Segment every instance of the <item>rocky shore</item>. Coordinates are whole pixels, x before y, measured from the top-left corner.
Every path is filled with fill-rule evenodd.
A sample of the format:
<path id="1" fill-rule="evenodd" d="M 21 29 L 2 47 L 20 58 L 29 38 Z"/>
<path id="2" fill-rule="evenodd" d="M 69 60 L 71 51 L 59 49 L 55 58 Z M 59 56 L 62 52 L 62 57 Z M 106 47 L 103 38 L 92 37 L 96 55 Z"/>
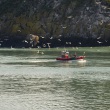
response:
<path id="1" fill-rule="evenodd" d="M 51 47 L 66 46 L 70 47 L 75 46 L 106 46 L 110 45 L 110 4 L 109 0 L 56 0 L 36 0 L 32 1 L 28 0 L 0 0 L 0 47 L 14 47 L 19 48 L 24 47 L 26 48 L 31 47 L 35 48 L 40 46 L 45 48 L 50 46 Z M 38 36 L 39 39 L 35 39 L 38 37 L 33 38 L 33 36 Z M 32 35 L 31 37 L 28 35 Z"/>

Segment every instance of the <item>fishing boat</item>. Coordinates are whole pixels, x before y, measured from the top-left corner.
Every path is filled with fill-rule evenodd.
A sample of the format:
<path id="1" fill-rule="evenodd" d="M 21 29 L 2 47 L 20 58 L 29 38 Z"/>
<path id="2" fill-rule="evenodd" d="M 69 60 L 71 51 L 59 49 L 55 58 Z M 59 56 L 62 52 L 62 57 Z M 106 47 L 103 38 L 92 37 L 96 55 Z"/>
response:
<path id="1" fill-rule="evenodd" d="M 78 56 L 75 54 L 71 57 L 69 56 L 69 52 L 67 51 L 62 51 L 61 55 L 62 56 L 55 59 L 58 60 L 63 61 L 76 60 L 84 60 L 85 56 Z"/>

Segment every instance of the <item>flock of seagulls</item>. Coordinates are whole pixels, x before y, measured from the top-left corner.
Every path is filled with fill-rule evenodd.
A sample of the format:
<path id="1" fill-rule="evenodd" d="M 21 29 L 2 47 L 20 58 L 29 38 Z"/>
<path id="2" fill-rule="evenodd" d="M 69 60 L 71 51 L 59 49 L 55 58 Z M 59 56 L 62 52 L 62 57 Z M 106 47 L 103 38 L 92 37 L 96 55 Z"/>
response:
<path id="1" fill-rule="evenodd" d="M 96 42 L 99 44 L 103 44 L 104 42 L 107 43 L 109 41 L 106 40 L 105 39 L 103 43 L 102 39 L 100 42 L 101 37 L 98 37 Z M 42 44 L 43 48 L 51 48 L 51 42 L 49 42 L 45 44 Z M 65 42 L 66 45 L 71 45 L 73 43 L 71 42 Z M 30 43 L 26 40 L 21 41 L 24 43 Z M 3 42 L 5 42 L 1 40 L 0 43 L 0 45 L 1 47 Z M 62 41 L 60 38 L 56 39 L 60 42 Z M 78 42 L 79 45 L 82 45 L 82 42 Z M 42 48 L 39 46 L 37 46 L 37 48 Z M 53 39 L 53 37 L 50 37 L 50 39 Z M 44 37 L 43 36 L 43 38 L 44 38 Z M 5 39 L 5 41 L 6 41 L 6 40 Z"/>
<path id="2" fill-rule="evenodd" d="M 37 54 L 42 54 L 43 56 L 44 52 L 43 52 L 39 50 L 38 49 Z"/>

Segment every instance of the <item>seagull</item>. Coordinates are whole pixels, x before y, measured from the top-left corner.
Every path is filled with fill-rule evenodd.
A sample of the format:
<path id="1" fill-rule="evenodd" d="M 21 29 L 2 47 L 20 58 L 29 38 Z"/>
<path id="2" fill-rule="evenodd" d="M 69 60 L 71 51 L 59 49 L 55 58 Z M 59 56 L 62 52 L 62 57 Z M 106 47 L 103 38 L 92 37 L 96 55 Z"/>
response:
<path id="1" fill-rule="evenodd" d="M 41 36 L 41 38 L 46 38 L 42 36 Z"/>
<path id="2" fill-rule="evenodd" d="M 101 44 L 102 43 L 104 42 L 97 41 L 97 43 Z"/>
<path id="3" fill-rule="evenodd" d="M 50 49 L 50 44 L 52 43 L 47 43 L 47 44 Z"/>
<path id="4" fill-rule="evenodd" d="M 55 48 L 58 50 L 59 48 L 60 47 Z"/>
<path id="5" fill-rule="evenodd" d="M 72 49 L 75 49 L 73 46 Z"/>
<path id="6" fill-rule="evenodd" d="M 2 41 L 0 41 L 0 42 L 4 42 Z"/>
<path id="7" fill-rule="evenodd" d="M 98 39 L 102 38 L 100 37 L 96 38 Z"/>
<path id="8" fill-rule="evenodd" d="M 61 39 L 58 39 L 58 41 L 61 41 Z"/>
<path id="9" fill-rule="evenodd" d="M 81 45 L 81 42 L 78 43 Z"/>
<path id="10" fill-rule="evenodd" d="M 21 30 L 16 30 L 19 32 L 21 32 Z"/>
<path id="11" fill-rule="evenodd" d="M 53 39 L 53 37 L 50 37 L 50 39 Z"/>
<path id="12" fill-rule="evenodd" d="M 63 26 L 62 28 L 66 29 L 64 28 L 67 28 Z"/>
<path id="13" fill-rule="evenodd" d="M 44 53 L 45 52 L 41 52 L 42 56 Z"/>
<path id="14" fill-rule="evenodd" d="M 63 35 L 58 35 L 61 37 Z"/>
<path id="15" fill-rule="evenodd" d="M 78 49 L 78 47 L 75 48 Z"/>
<path id="16" fill-rule="evenodd" d="M 46 44 L 43 44 L 43 47 L 46 47 Z"/>
<path id="17" fill-rule="evenodd" d="M 69 18 L 69 19 L 73 17 L 71 16 L 66 17 Z"/>
<path id="18" fill-rule="evenodd" d="M 71 44 L 71 42 L 68 43 Z"/>
<path id="19" fill-rule="evenodd" d="M 68 42 L 65 43 L 68 44 Z"/>
<path id="20" fill-rule="evenodd" d="M 39 50 L 36 52 L 39 53 Z"/>
<path id="21" fill-rule="evenodd" d="M 101 2 L 96 2 L 97 5 L 101 4 Z"/>
<path id="22" fill-rule="evenodd" d="M 40 48 L 40 46 L 37 46 L 37 48 Z"/>
<path id="23" fill-rule="evenodd" d="M 29 41 L 25 40 L 22 42 L 29 43 L 27 42 Z"/>

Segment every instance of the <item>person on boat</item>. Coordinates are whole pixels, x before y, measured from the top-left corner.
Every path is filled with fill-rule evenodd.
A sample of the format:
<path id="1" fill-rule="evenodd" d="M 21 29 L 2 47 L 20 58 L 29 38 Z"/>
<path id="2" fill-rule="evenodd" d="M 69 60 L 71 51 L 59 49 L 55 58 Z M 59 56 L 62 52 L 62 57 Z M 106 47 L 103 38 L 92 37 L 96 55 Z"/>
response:
<path id="1" fill-rule="evenodd" d="M 76 59 L 77 56 L 76 51 L 75 54 L 73 55 Z"/>
<path id="2" fill-rule="evenodd" d="M 64 58 L 69 58 L 69 52 L 67 51 L 62 51 L 61 53 L 61 57 Z"/>
<path id="3" fill-rule="evenodd" d="M 65 58 L 69 58 L 69 52 L 65 52 Z"/>
<path id="4" fill-rule="evenodd" d="M 65 56 L 65 51 L 62 51 L 61 53 L 61 57 L 64 58 Z"/>

